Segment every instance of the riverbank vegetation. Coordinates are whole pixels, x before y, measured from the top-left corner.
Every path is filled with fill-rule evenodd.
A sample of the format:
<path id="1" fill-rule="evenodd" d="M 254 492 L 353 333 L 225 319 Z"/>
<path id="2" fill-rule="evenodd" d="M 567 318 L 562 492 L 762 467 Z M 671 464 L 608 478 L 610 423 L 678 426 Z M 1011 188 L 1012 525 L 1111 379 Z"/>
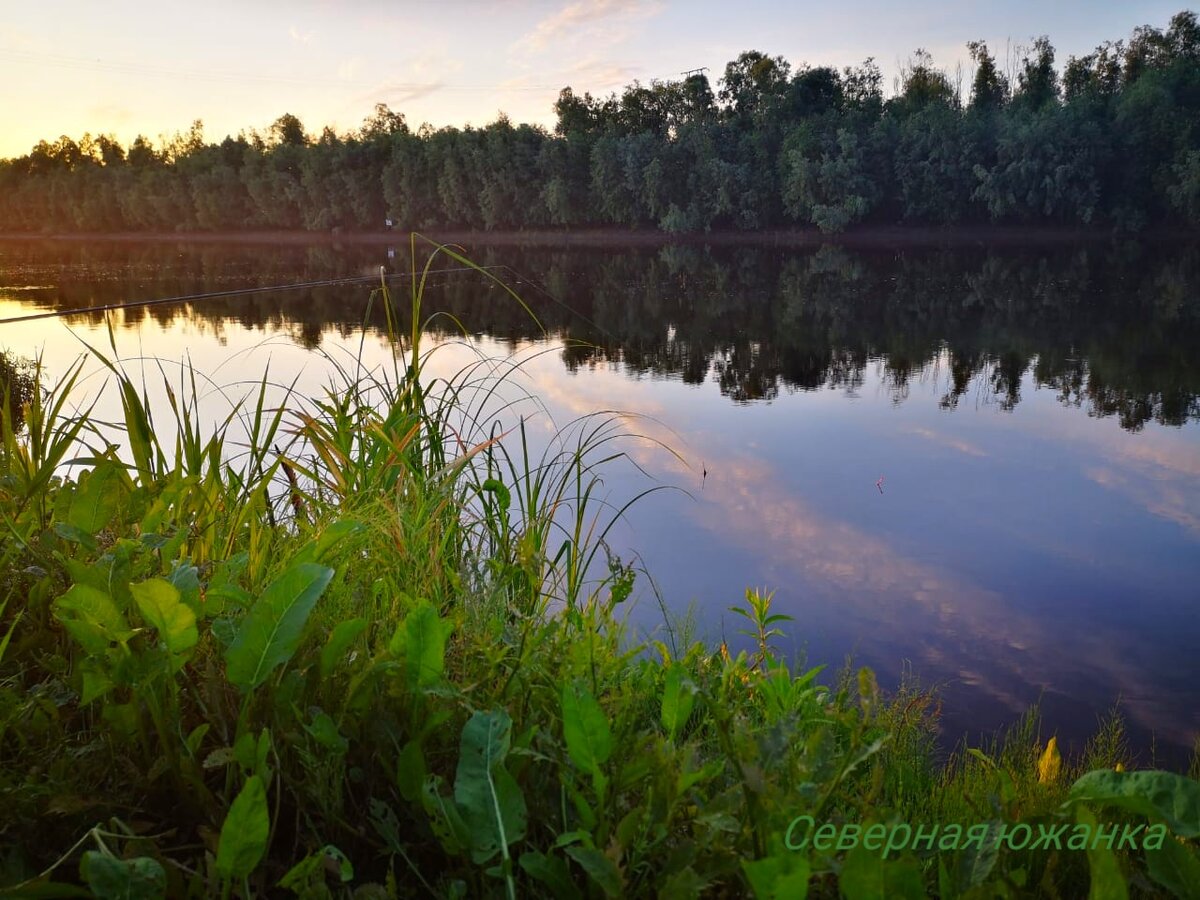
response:
<path id="1" fill-rule="evenodd" d="M 885 694 L 871 672 L 798 667 L 775 651 L 782 629 L 804 627 L 775 611 L 765 589 L 732 598 L 753 650 L 736 654 L 698 640 L 673 619 L 656 639 L 627 633 L 620 620 L 638 574 L 602 541 L 613 512 L 597 489 L 601 470 L 622 454 L 616 420 L 589 415 L 565 427 L 545 454 L 531 450 L 520 422 L 503 434 L 486 409 L 500 378 L 487 360 L 444 382 L 423 378 L 421 278 L 413 277 L 405 334 L 385 287 L 374 295 L 398 352 L 393 366 L 371 371 L 343 362 L 325 397 L 276 396 L 268 375 L 218 423 L 202 421 L 197 398 L 210 387 L 190 369 L 166 380 L 167 407 L 150 409 L 145 370 L 128 372 L 112 342 L 31 394 L 20 430 L 6 405 L 0 437 L 0 847 L 0 893 L 29 896 L 578 897 L 910 897 L 1077 896 L 1090 882 L 1094 896 L 1192 895 L 1200 868 L 1200 773 L 1136 772 L 1116 719 L 1075 759 L 1062 759 L 1032 714 L 1003 739 L 938 759 L 934 697 L 911 684 Z M 975 826 L 977 841 L 923 840 L 915 849 L 841 848 L 793 827 L 800 816 L 834 827 Z M 87 364 L 106 367 L 123 414 L 118 422 L 99 422 L 73 393 Z M 1096 822 L 1136 840 L 1067 848 L 1067 834 Z M 1060 828 L 1061 842 L 1029 849 L 1020 826 L 1039 836 Z"/>
<path id="2" fill-rule="evenodd" d="M 838 232 L 862 223 L 983 224 L 1093 226 L 1132 232 L 1151 226 L 1200 226 L 1200 27 L 1194 12 L 1184 11 L 1163 29 L 1147 26 L 1060 66 L 1046 36 L 1000 60 L 982 41 L 968 44 L 974 73 L 950 75 L 922 50 L 912 55 L 886 100 L 880 70 L 872 60 L 845 70 L 791 64 L 782 57 L 750 50 L 727 65 L 715 91 L 703 72 L 677 82 L 634 83 L 617 96 L 597 98 L 565 88 L 557 99 L 555 132 L 500 119 L 482 128 L 410 129 L 403 116 L 382 106 L 355 133 L 310 135 L 296 116 L 283 115 L 267 130 L 207 144 L 199 121 L 188 133 L 154 143 L 141 136 L 126 148 L 108 135 L 39 143 L 26 157 L 0 162 L 0 216 L 10 232 L 223 231 L 243 229 L 380 230 L 389 219 L 402 228 L 514 229 L 583 226 L 645 227 L 674 232 L 807 226 Z"/>

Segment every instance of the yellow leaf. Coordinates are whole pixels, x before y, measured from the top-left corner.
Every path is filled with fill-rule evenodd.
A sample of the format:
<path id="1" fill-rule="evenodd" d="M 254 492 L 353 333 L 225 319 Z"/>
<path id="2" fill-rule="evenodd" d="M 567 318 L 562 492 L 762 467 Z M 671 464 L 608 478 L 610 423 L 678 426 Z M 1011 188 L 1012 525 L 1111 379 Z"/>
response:
<path id="1" fill-rule="evenodd" d="M 1052 783 L 1057 780 L 1061 769 L 1061 756 L 1058 750 L 1056 737 L 1050 737 L 1046 749 L 1040 758 L 1038 764 L 1038 779 L 1040 783 L 1047 784 Z"/>
<path id="2" fill-rule="evenodd" d="M 1124 772 L 1125 770 L 1123 763 L 1118 762 L 1115 767 L 1115 772 Z"/>

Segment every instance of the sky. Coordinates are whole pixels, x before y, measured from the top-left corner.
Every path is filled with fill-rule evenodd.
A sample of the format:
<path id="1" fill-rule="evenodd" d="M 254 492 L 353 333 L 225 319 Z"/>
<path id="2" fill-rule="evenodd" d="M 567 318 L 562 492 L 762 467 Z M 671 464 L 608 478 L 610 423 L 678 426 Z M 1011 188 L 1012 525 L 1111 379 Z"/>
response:
<path id="1" fill-rule="evenodd" d="M 209 142 L 252 128 L 262 131 L 284 112 L 297 115 L 312 134 L 328 124 L 340 133 L 358 127 L 378 102 L 404 114 L 410 126 L 485 125 L 503 111 L 514 121 L 554 126 L 553 102 L 564 85 L 603 96 L 635 80 L 676 79 L 683 71 L 707 66 L 715 88 L 725 63 L 752 48 L 800 64 L 846 66 L 876 57 L 889 88 L 902 62 L 918 47 L 932 52 L 935 63 L 953 74 L 960 62 L 970 83 L 965 42 L 984 38 L 1003 62 L 1007 49 L 1046 33 L 1058 51 L 1058 64 L 1145 24 L 1164 28 L 1173 14 L 1187 7 L 1179 0 L 1060 2 L 959 0 L 949 3 L 843 0 L 837 3 L 802 0 L 740 0 L 736 3 L 701 0 L 440 0 L 208 0 L 204 3 L 60 0 L 38 3 L 5 3 L 0 9 L 0 158 L 22 155 L 41 139 L 108 133 L 126 145 L 139 133 L 154 139 L 186 130 L 199 118 Z"/>

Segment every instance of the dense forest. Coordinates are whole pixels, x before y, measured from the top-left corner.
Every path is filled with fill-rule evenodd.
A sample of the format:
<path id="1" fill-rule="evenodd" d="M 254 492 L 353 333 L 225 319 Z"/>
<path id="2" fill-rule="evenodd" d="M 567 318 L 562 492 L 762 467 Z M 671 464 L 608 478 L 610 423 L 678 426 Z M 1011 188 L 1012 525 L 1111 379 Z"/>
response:
<path id="1" fill-rule="evenodd" d="M 1148 26 L 1057 67 L 1055 49 L 1045 36 L 1001 61 L 982 41 L 968 43 L 974 73 L 968 80 L 939 68 L 924 50 L 913 54 L 885 99 L 882 74 L 872 59 L 852 68 L 792 66 L 782 57 L 747 51 L 726 66 L 715 92 L 703 72 L 680 81 L 634 84 L 604 99 L 561 90 L 554 133 L 501 118 L 484 128 L 409 128 L 403 115 L 381 105 L 354 133 L 310 135 L 297 117 L 284 114 L 266 130 L 206 144 L 201 123 L 156 145 L 140 136 L 127 149 L 110 135 L 41 142 L 26 156 L 0 162 L 0 230 L 11 232 L 232 230 L 236 229 L 381 230 L 389 220 L 397 228 L 519 229 L 576 226 L 654 227 L 671 232 L 811 226 L 833 233 L 861 223 L 984 224 L 1094 226 L 1133 232 L 1152 225 L 1200 226 L 1200 25 L 1191 11 L 1175 15 L 1165 30 Z"/>

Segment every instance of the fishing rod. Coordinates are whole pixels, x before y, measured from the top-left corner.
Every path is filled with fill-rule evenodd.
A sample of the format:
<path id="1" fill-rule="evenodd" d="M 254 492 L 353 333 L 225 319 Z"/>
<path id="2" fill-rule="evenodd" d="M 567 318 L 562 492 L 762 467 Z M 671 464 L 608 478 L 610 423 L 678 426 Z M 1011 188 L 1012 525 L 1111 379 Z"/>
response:
<path id="1" fill-rule="evenodd" d="M 0 319 L 0 325 L 5 325 L 57 317 L 140 308 L 175 303 L 203 301 L 209 299 L 247 296 L 260 293 L 279 292 L 364 283 L 378 280 L 381 275 L 370 275 L 339 278 L 281 285 L 253 287 L 167 297 L 89 307 L 54 310 Z M 477 267 L 459 267 L 430 270 L 421 275 L 506 268 L 502 266 L 481 266 Z M 413 277 L 411 273 L 384 273 L 384 279 L 409 278 Z"/>

